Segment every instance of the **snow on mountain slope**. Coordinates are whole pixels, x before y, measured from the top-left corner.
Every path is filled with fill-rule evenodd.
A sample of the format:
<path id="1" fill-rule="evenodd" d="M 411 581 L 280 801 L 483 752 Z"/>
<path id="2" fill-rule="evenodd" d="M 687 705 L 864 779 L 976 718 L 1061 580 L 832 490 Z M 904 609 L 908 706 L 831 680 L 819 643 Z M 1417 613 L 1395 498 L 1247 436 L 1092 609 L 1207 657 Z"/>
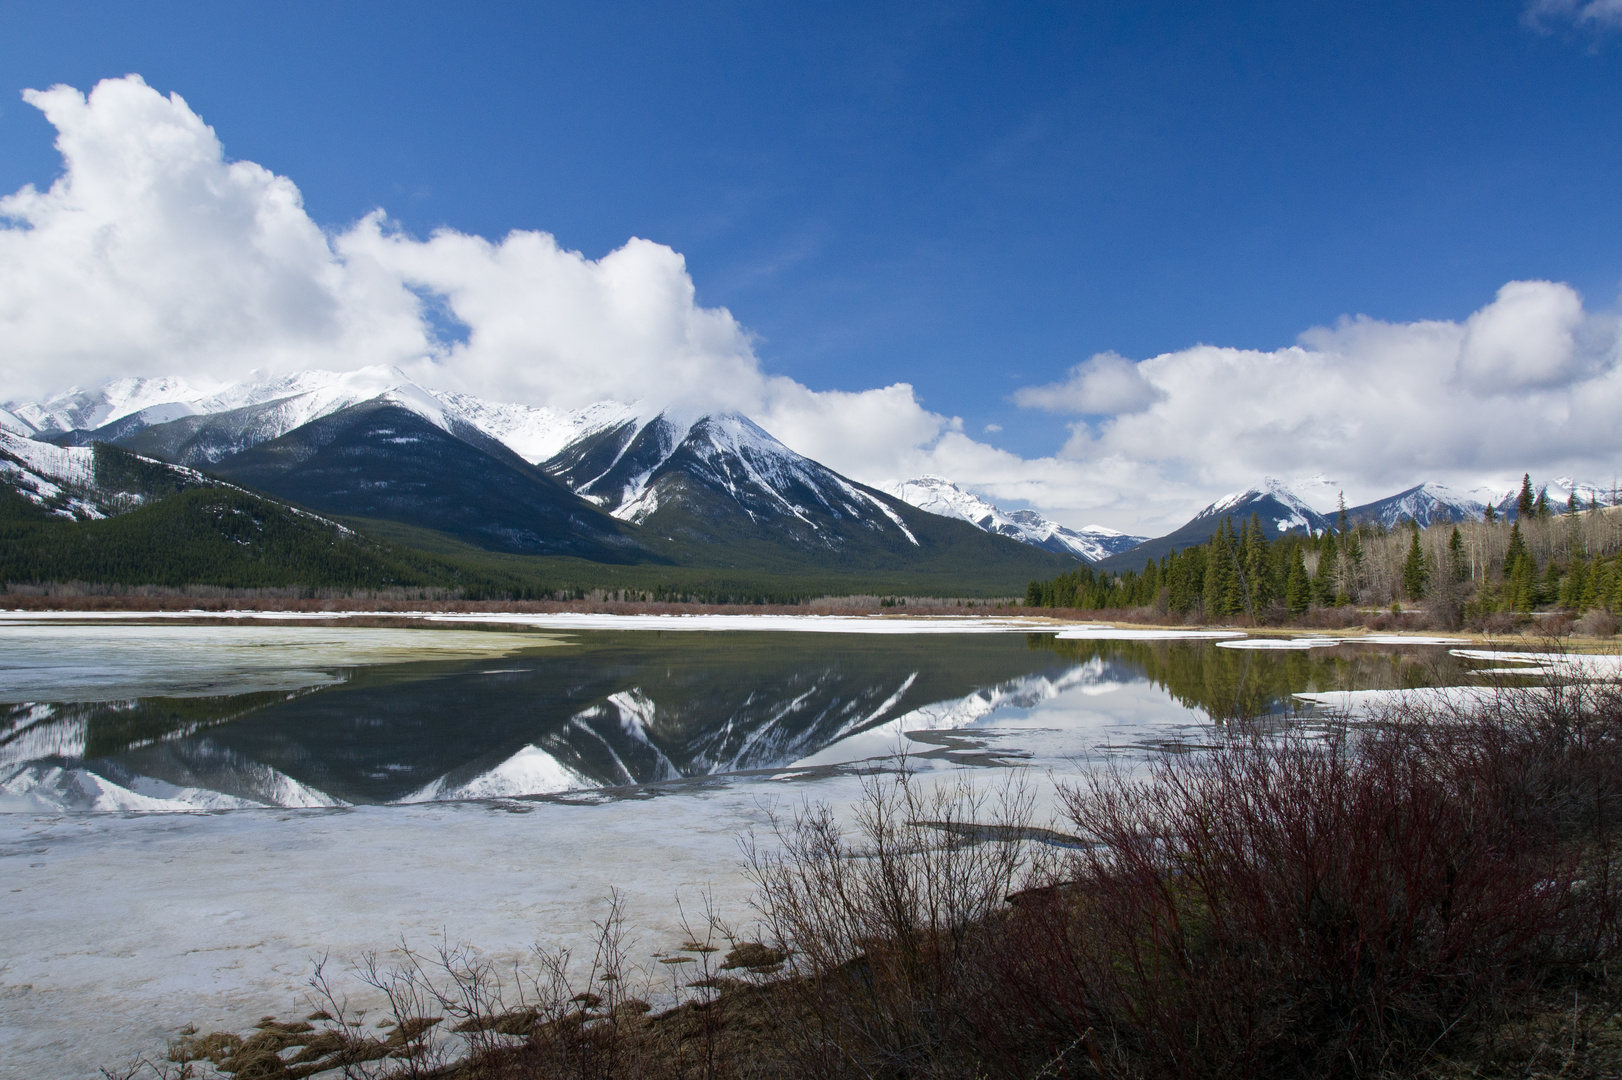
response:
<path id="1" fill-rule="evenodd" d="M 438 399 L 484 433 L 505 445 L 531 464 L 538 464 L 553 457 L 570 444 L 584 437 L 634 419 L 637 414 L 635 407 L 612 401 L 602 401 L 574 410 L 495 402 L 462 393 L 435 391 Z"/>
<path id="2" fill-rule="evenodd" d="M 114 380 L 96 389 L 87 391 L 76 387 L 41 402 L 6 402 L 5 409 L 30 427 L 30 434 L 94 429 L 147 409 L 162 409 L 165 420 L 209 409 L 199 405 L 219 390 L 218 386 L 198 386 L 178 377 L 126 378 Z"/>
<path id="3" fill-rule="evenodd" d="M 987 532 L 1008 537 L 1056 553 L 1076 555 L 1089 561 L 1097 561 L 1136 546 L 1148 538 L 1128 535 L 1102 526 L 1090 525 L 1078 531 L 1060 525 L 1031 510 L 1007 512 L 941 477 L 925 476 L 908 481 L 879 485 L 880 489 L 915 507 L 940 516 L 964 520 Z"/>
<path id="4" fill-rule="evenodd" d="M 95 479 L 94 452 L 90 447 L 58 447 L 28 439 L 0 429 L 0 480 L 29 500 L 56 515 L 72 519 L 95 519 L 107 516 L 94 497 Z"/>
<path id="5" fill-rule="evenodd" d="M 821 464 L 799 455 L 742 414 L 723 413 L 691 417 L 669 409 L 650 416 L 627 409 L 633 414 L 578 437 L 543 466 L 577 493 L 623 520 L 641 524 L 660 511 L 691 500 L 699 490 L 720 496 L 740 508 L 753 525 L 795 520 L 813 536 L 823 535 L 834 522 L 856 522 L 879 533 L 890 532 L 916 547 L 919 542 L 894 508 Z"/>
<path id="6" fill-rule="evenodd" d="M 1439 522 L 1476 520 L 1482 517 L 1485 505 L 1467 494 L 1439 484 L 1427 482 L 1385 498 L 1348 509 L 1348 519 L 1353 522 L 1376 521 L 1388 528 L 1393 528 L 1404 521 L 1415 521 L 1424 526 Z"/>
<path id="7" fill-rule="evenodd" d="M 1298 484 L 1266 476 L 1259 485 L 1226 496 L 1207 506 L 1189 524 L 1230 516 L 1248 519 L 1254 512 L 1277 536 L 1293 530 L 1320 530 L 1330 523 L 1329 518 L 1296 493 Z M 1314 491 L 1329 484 L 1320 478 L 1313 478 L 1309 483 Z"/>
<path id="8" fill-rule="evenodd" d="M 1605 507 L 1617 505 L 1622 499 L 1622 489 L 1615 480 L 1608 486 L 1575 480 L 1571 477 L 1557 477 L 1545 489 L 1550 506 L 1558 512 L 1565 512 L 1569 498 L 1574 494 L 1581 510 L 1594 506 Z"/>

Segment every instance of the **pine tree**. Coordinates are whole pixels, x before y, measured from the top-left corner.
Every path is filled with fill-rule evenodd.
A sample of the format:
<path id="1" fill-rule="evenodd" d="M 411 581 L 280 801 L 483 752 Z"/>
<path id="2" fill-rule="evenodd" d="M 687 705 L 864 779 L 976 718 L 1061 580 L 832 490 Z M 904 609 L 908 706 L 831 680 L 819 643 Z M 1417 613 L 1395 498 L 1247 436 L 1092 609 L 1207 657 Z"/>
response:
<path id="1" fill-rule="evenodd" d="M 1509 609 L 1521 613 L 1530 613 L 1536 601 L 1536 565 L 1522 537 L 1518 519 L 1513 525 L 1504 563 L 1504 601 Z"/>
<path id="2" fill-rule="evenodd" d="M 1448 546 L 1449 562 L 1449 571 L 1455 580 L 1462 581 L 1466 575 L 1466 568 L 1462 536 L 1456 524 L 1452 531 Z"/>
<path id="3" fill-rule="evenodd" d="M 1517 500 L 1516 508 L 1517 518 L 1528 519 L 1534 511 L 1535 503 L 1535 498 L 1528 474 L 1524 474 L 1522 487 Z"/>
<path id="4" fill-rule="evenodd" d="M 1356 600 L 1358 593 L 1358 583 L 1364 556 L 1358 529 L 1352 529 L 1342 536 L 1342 549 L 1340 590 L 1337 599 L 1337 606 L 1343 606 Z"/>
<path id="5" fill-rule="evenodd" d="M 1494 505 L 1489 501 L 1485 506 L 1483 520 L 1488 523 L 1493 523 L 1498 519 Z"/>
<path id="6" fill-rule="evenodd" d="M 1551 509 L 1547 499 L 1546 488 L 1539 489 L 1534 507 L 1533 516 L 1538 519 L 1548 519 L 1551 515 Z"/>
<path id="7" fill-rule="evenodd" d="M 1236 554 L 1231 519 L 1229 517 L 1216 532 L 1209 543 L 1203 591 L 1203 602 L 1207 621 L 1237 613 L 1241 608 L 1239 601 L 1239 584 L 1236 572 Z"/>
<path id="8" fill-rule="evenodd" d="M 1567 515 L 1574 515 L 1578 513 L 1580 506 L 1574 489 L 1568 496 L 1567 505 Z"/>
<path id="9" fill-rule="evenodd" d="M 1324 542 L 1320 543 L 1316 570 L 1312 580 L 1312 601 L 1321 606 L 1329 606 L 1335 598 L 1335 572 L 1338 555 L 1335 547 L 1326 530 Z"/>
<path id="10" fill-rule="evenodd" d="M 1403 571 L 1403 588 L 1409 600 L 1418 601 L 1423 598 L 1429 576 L 1424 553 L 1421 548 L 1419 530 L 1416 526 L 1413 530 L 1409 550 Z"/>
<path id="11" fill-rule="evenodd" d="M 1243 583 L 1248 594 L 1247 609 L 1254 615 L 1265 611 L 1277 595 L 1273 587 L 1273 575 L 1271 563 L 1272 549 L 1258 515 L 1254 512 L 1247 526 L 1242 561 Z"/>
<path id="12" fill-rule="evenodd" d="M 1336 528 L 1337 533 L 1344 536 L 1348 530 L 1348 519 L 1343 490 L 1338 497 L 1338 508 Z"/>
<path id="13" fill-rule="evenodd" d="M 1287 612 L 1294 617 L 1307 612 L 1312 600 L 1313 588 L 1305 568 L 1302 546 L 1296 543 L 1293 547 L 1286 578 L 1284 592 L 1284 602 Z"/>
<path id="14" fill-rule="evenodd" d="M 1504 573 L 1508 576 L 1514 564 L 1524 557 L 1528 557 L 1529 553 L 1521 533 L 1518 519 L 1513 525 L 1504 560 Z"/>

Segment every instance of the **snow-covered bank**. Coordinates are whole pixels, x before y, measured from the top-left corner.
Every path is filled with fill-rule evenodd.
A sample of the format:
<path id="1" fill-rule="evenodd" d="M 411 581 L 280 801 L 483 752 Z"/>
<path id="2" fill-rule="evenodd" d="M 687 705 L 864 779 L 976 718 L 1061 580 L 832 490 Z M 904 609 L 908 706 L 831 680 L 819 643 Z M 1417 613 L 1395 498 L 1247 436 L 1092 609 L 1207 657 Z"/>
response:
<path id="1" fill-rule="evenodd" d="M 223 620 L 250 620 L 307 622 L 355 619 L 383 619 L 417 621 L 427 624 L 515 625 L 539 629 L 574 630 L 768 631 L 895 634 L 1025 632 L 1057 629 L 1069 625 L 1041 617 L 952 615 L 930 616 L 881 615 L 859 616 L 751 614 L 624 614 L 588 613 L 336 611 L 328 612 L 237 610 L 217 611 L 15 611 L 0 611 L 0 627 L 10 624 Z M 1104 631 L 1111 628 L 1083 624 L 1089 629 Z"/>

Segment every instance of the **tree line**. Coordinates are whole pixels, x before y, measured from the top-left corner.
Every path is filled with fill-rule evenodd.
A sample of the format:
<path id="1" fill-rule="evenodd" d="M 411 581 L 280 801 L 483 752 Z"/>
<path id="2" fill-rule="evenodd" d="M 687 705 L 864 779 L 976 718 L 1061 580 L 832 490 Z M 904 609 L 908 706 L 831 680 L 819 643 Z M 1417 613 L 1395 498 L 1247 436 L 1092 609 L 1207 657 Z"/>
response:
<path id="1" fill-rule="evenodd" d="M 1574 498 L 1557 511 L 1542 492 L 1534 492 L 1528 475 L 1511 516 L 1489 507 L 1481 520 L 1420 526 L 1410 520 L 1390 530 L 1378 522 L 1349 523 L 1343 502 L 1334 527 L 1269 538 L 1257 514 L 1239 523 L 1225 517 L 1207 541 L 1147 562 L 1143 571 L 1099 572 L 1086 565 L 1046 581 L 1030 581 L 1025 598 L 1026 606 L 1088 610 L 1150 608 L 1160 613 L 1216 619 L 1244 616 L 1273 621 L 1306 615 L 1312 608 L 1381 607 L 1423 604 L 1435 623 L 1452 625 L 1498 613 L 1522 616 L 1544 609 L 1622 613 L 1622 508 L 1579 505 Z"/>

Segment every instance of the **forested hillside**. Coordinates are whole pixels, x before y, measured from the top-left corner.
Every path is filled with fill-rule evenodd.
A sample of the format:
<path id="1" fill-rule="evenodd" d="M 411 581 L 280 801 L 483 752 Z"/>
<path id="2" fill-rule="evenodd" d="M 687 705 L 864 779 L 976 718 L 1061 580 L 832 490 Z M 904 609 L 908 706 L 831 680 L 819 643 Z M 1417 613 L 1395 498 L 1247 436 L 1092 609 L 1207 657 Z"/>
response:
<path id="1" fill-rule="evenodd" d="M 1046 581 L 1031 581 L 1026 596 L 1027 606 L 1092 610 L 1146 608 L 1168 615 L 1216 620 L 1243 615 L 1268 620 L 1302 616 L 1314 608 L 1422 606 L 1437 626 L 1457 626 L 1495 616 L 1525 616 L 1539 610 L 1622 612 L 1622 509 L 1570 505 L 1560 514 L 1533 495 L 1528 482 L 1514 520 L 1505 522 L 1491 511 L 1484 520 L 1419 528 L 1411 523 L 1390 530 L 1377 523 L 1350 525 L 1343 511 L 1335 526 L 1310 535 L 1289 534 L 1270 540 L 1256 516 L 1238 524 L 1226 517 L 1208 541 L 1146 562 L 1142 571 L 1098 572 L 1084 567 Z"/>

